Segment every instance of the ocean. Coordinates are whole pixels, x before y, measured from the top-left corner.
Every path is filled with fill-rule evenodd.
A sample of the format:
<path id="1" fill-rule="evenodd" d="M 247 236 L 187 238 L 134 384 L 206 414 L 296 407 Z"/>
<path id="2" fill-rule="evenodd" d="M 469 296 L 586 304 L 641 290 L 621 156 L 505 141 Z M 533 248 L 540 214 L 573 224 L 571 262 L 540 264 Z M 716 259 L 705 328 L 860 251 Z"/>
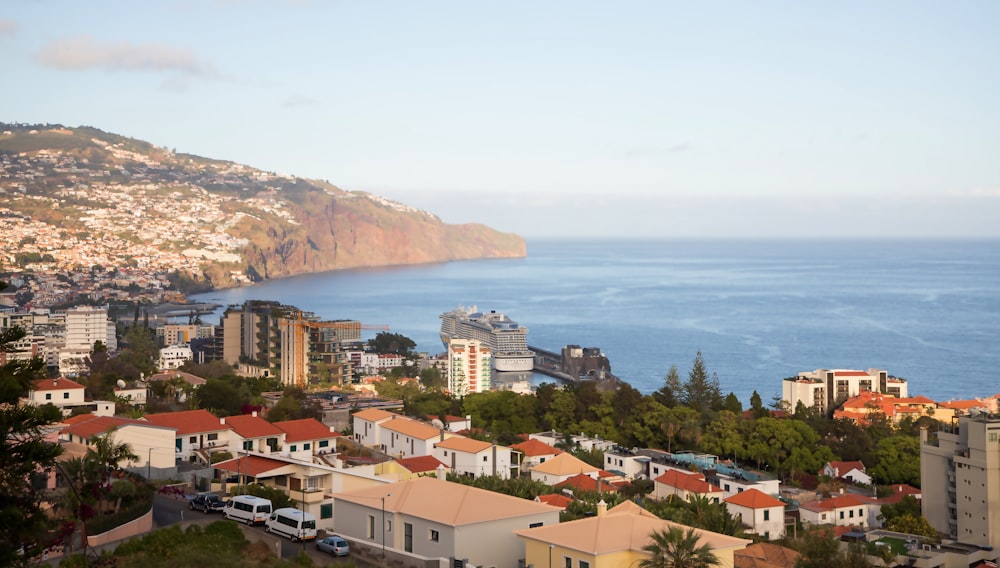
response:
<path id="1" fill-rule="evenodd" d="M 723 395 L 733 391 L 746 407 L 755 389 L 767 404 L 781 392 L 781 378 L 821 368 L 883 369 L 910 382 L 910 395 L 923 395 L 939 401 L 997 394 L 1000 384 L 1000 241 L 832 240 L 529 240 L 527 258 L 465 261 L 428 265 L 337 271 L 268 281 L 255 286 L 215 291 L 190 298 L 229 306 L 249 299 L 274 300 L 313 312 L 323 319 L 353 319 L 369 325 L 386 325 L 416 342 L 418 351 L 443 352 L 439 336 L 439 314 L 462 305 L 503 312 L 529 329 L 528 344 L 557 352 L 566 344 L 600 348 L 610 360 L 613 373 L 645 394 L 660 388 L 670 367 L 675 364 L 684 379 L 700 350 L 709 373 L 717 374 Z"/>

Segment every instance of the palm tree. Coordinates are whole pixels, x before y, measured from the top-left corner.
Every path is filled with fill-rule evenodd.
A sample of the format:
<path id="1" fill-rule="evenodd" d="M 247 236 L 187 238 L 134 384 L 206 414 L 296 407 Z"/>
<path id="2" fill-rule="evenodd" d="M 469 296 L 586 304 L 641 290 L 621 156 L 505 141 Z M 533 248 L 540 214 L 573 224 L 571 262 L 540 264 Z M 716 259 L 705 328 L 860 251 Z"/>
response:
<path id="1" fill-rule="evenodd" d="M 668 529 L 655 531 L 650 535 L 653 541 L 642 549 L 650 554 L 652 558 L 644 559 L 639 563 L 639 568 L 707 568 L 720 565 L 720 560 L 714 553 L 709 544 L 698 545 L 700 538 L 695 529 L 689 527 L 686 532 L 675 526 Z"/>
<path id="2" fill-rule="evenodd" d="M 134 453 L 128 443 L 115 443 L 115 428 L 111 428 L 104 435 L 93 438 L 93 447 L 88 449 L 85 459 L 96 463 L 100 474 L 100 486 L 103 494 L 110 491 L 110 481 L 112 471 L 119 470 L 123 462 L 131 462 L 136 461 L 140 458 Z M 104 512 L 104 496 L 102 495 L 100 512 Z"/>

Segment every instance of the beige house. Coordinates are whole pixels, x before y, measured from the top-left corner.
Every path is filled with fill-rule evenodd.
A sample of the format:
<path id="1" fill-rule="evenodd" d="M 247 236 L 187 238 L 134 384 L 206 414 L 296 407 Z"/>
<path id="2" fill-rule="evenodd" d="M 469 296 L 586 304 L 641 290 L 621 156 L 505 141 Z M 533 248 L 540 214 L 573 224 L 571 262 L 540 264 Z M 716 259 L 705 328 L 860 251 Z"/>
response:
<path id="1" fill-rule="evenodd" d="M 639 562 L 651 556 L 642 548 L 652 542 L 651 533 L 677 527 L 686 532 L 689 527 L 661 519 L 629 500 L 609 510 L 599 506 L 597 516 L 559 524 L 519 530 L 514 531 L 524 544 L 524 564 L 537 567 L 604 568 L 637 566 Z M 708 544 L 720 561 L 719 567 L 734 568 L 734 552 L 744 548 L 753 541 L 695 529 L 700 538 L 699 545 Z"/>
<path id="2" fill-rule="evenodd" d="M 530 469 L 530 478 L 535 481 L 540 481 L 549 485 L 555 485 L 579 474 L 585 474 L 596 478 L 600 470 L 568 453 L 562 453 Z"/>
<path id="3" fill-rule="evenodd" d="M 137 459 L 118 465 L 154 479 L 176 476 L 175 450 L 173 446 L 176 435 L 174 428 L 152 424 L 146 421 L 89 414 L 72 417 L 65 421 L 66 427 L 59 431 L 59 440 L 92 448 L 95 438 L 104 436 L 113 431 L 115 444 L 127 444 Z"/>
<path id="4" fill-rule="evenodd" d="M 512 450 L 519 452 L 523 455 L 521 467 L 527 470 L 548 460 L 564 452 L 539 440 L 534 439 L 530 439 L 526 441 L 510 446 Z"/>
<path id="5" fill-rule="evenodd" d="M 85 405 L 85 387 L 77 382 L 61 377 L 51 379 L 42 379 L 33 381 L 32 388 L 27 392 L 26 403 L 38 406 L 46 404 L 51 404 L 61 409 L 64 416 L 68 416 L 74 407 Z"/>
<path id="6" fill-rule="evenodd" d="M 392 456 L 403 457 L 434 455 L 433 444 L 456 435 L 426 423 L 405 417 L 397 417 L 380 424 L 381 432 L 381 445 L 385 453 Z"/>
<path id="7" fill-rule="evenodd" d="M 552 506 L 430 477 L 422 477 L 400 482 L 334 495 L 334 530 L 347 538 L 398 553 L 418 555 L 422 557 L 467 560 L 469 565 L 502 568 L 516 568 L 524 555 L 524 549 L 515 532 L 521 529 L 557 525 L 559 521 L 559 509 Z"/>
<path id="8" fill-rule="evenodd" d="M 676 497 L 682 501 L 686 501 L 695 496 L 707 498 L 711 501 L 720 502 L 724 495 L 723 489 L 708 482 L 702 473 L 685 471 L 671 468 L 654 480 L 654 490 L 653 497 L 657 499 L 666 499 L 672 496 Z"/>

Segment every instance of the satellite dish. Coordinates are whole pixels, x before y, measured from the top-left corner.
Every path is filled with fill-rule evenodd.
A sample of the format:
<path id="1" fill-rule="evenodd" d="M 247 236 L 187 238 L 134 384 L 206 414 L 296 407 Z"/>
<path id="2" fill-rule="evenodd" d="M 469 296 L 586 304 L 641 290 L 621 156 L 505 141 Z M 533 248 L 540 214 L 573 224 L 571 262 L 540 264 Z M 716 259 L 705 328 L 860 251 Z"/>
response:
<path id="1" fill-rule="evenodd" d="M 126 383 L 123 379 L 119 379 L 116 383 L 119 388 L 124 388 L 126 387 Z"/>

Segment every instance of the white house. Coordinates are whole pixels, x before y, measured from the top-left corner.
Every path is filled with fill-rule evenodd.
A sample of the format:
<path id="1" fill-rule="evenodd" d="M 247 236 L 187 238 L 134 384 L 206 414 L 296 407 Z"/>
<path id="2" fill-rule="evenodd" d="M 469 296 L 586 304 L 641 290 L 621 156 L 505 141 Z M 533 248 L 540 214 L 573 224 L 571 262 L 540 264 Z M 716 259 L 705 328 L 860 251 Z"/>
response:
<path id="1" fill-rule="evenodd" d="M 34 405 L 52 404 L 62 409 L 68 415 L 72 407 L 84 405 L 85 401 L 85 386 L 66 378 L 60 378 L 34 380 L 32 388 L 28 391 L 27 402 Z"/>
<path id="2" fill-rule="evenodd" d="M 533 439 L 511 446 L 512 450 L 519 452 L 523 455 L 521 466 L 521 470 L 528 470 L 562 453 L 562 450 L 557 449 L 539 440 Z"/>
<path id="3" fill-rule="evenodd" d="M 747 532 L 764 536 L 768 540 L 781 538 L 784 534 L 784 509 L 785 503 L 755 488 L 751 488 L 742 492 L 724 499 L 727 510 L 730 514 L 740 519 L 741 523 L 747 528 Z"/>
<path id="4" fill-rule="evenodd" d="M 145 421 L 89 414 L 76 416 L 66 421 L 68 426 L 60 431 L 59 436 L 61 440 L 92 447 L 95 438 L 105 436 L 112 431 L 116 444 L 127 444 L 137 459 L 119 466 L 156 479 L 176 477 L 175 451 L 173 446 L 176 434 L 175 429 L 149 423 Z"/>
<path id="5" fill-rule="evenodd" d="M 221 422 L 230 428 L 229 443 L 229 450 L 235 455 L 242 451 L 264 454 L 279 452 L 285 443 L 286 433 L 275 425 L 258 416 L 256 411 L 248 415 L 239 415 L 222 418 Z"/>
<path id="6" fill-rule="evenodd" d="M 530 469 L 530 476 L 533 481 L 540 481 L 549 485 L 555 485 L 579 474 L 584 474 L 596 479 L 599 474 L 599 469 L 586 463 L 569 453 L 562 453 L 535 466 Z"/>
<path id="7" fill-rule="evenodd" d="M 189 461 L 197 461 L 196 454 L 201 454 L 203 460 L 207 460 L 208 454 L 213 451 L 220 451 L 228 448 L 231 428 L 214 415 L 204 409 L 174 412 L 146 415 L 141 419 L 153 424 L 172 428 L 175 432 L 173 447 L 178 460 Z"/>
<path id="8" fill-rule="evenodd" d="M 534 439 L 539 440 L 554 447 L 558 447 L 568 437 L 574 445 L 585 451 L 590 451 L 596 448 L 602 451 L 608 451 L 615 447 L 615 442 L 598 438 L 590 438 L 582 433 L 578 435 L 574 435 L 566 433 L 561 433 L 553 430 L 545 432 L 529 434 L 529 439 Z"/>
<path id="9" fill-rule="evenodd" d="M 880 511 L 880 505 L 870 498 L 855 494 L 850 493 L 816 501 L 800 503 L 799 508 L 801 522 L 816 525 L 828 524 L 839 526 L 871 528 L 878 528 L 877 516 Z"/>
<path id="10" fill-rule="evenodd" d="M 191 348 L 188 344 L 180 344 L 161 348 L 158 362 L 158 368 L 162 371 L 177 369 L 185 363 L 193 359 L 193 352 Z"/>
<path id="11" fill-rule="evenodd" d="M 739 494 L 751 489 L 755 489 L 765 494 L 773 496 L 780 494 L 780 481 L 777 479 L 761 479 L 757 480 L 718 473 L 713 477 L 705 477 L 709 482 L 719 487 L 723 490 L 723 498 L 727 498 Z"/>
<path id="12" fill-rule="evenodd" d="M 841 479 L 852 483 L 866 485 L 871 485 L 872 479 L 867 473 L 863 462 L 859 461 L 851 461 L 845 462 L 843 461 L 827 462 L 819 473 L 836 479 Z"/>
<path id="13" fill-rule="evenodd" d="M 390 420 L 400 415 L 380 409 L 370 408 L 356 412 L 352 416 L 352 422 L 355 441 L 366 447 L 376 447 L 382 445 L 382 438 L 381 425 Z"/>
<path id="14" fill-rule="evenodd" d="M 652 460 L 649 456 L 643 455 L 637 452 L 617 446 L 604 452 L 604 469 L 608 471 L 615 472 L 625 478 L 634 479 L 642 475 L 646 475 L 649 470 L 649 465 Z"/>
<path id="15" fill-rule="evenodd" d="M 311 462 L 314 455 L 336 453 L 336 438 L 340 436 L 332 428 L 313 418 L 276 422 L 272 424 L 285 433 L 284 444 L 281 451 L 286 452 L 293 458 Z"/>
<path id="16" fill-rule="evenodd" d="M 504 480 L 511 477 L 512 464 L 511 459 L 511 448 L 469 438 L 456 436 L 433 444 L 433 455 L 455 474 L 474 477 L 489 476 L 497 476 Z"/>
<path id="17" fill-rule="evenodd" d="M 405 417 L 396 417 L 390 420 L 380 424 L 382 447 L 386 454 L 396 457 L 408 457 L 434 455 L 433 447 L 435 442 L 443 441 L 456 435 L 425 423 Z"/>
<path id="18" fill-rule="evenodd" d="M 696 472 L 692 472 L 671 468 L 654 480 L 654 490 L 653 497 L 657 499 L 665 499 L 674 496 L 683 501 L 687 501 L 693 496 L 702 496 L 714 502 L 719 502 L 723 495 L 722 489 L 708 482 L 703 474 Z"/>

